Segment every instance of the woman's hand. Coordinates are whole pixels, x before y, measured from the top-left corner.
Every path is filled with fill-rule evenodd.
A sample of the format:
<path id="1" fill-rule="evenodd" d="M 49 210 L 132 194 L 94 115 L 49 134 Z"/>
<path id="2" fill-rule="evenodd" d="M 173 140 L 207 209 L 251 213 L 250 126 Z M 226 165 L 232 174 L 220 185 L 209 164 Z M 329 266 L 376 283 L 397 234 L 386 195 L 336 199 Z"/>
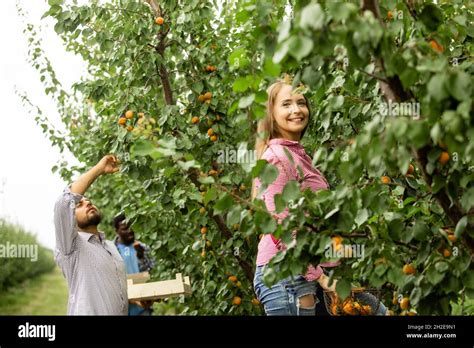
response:
<path id="1" fill-rule="evenodd" d="M 335 280 L 333 280 L 331 286 L 329 286 L 329 277 L 327 276 L 323 273 L 317 280 L 317 281 L 322 288 L 327 291 L 331 291 L 335 292 L 336 291 L 336 287 L 337 281 Z"/>

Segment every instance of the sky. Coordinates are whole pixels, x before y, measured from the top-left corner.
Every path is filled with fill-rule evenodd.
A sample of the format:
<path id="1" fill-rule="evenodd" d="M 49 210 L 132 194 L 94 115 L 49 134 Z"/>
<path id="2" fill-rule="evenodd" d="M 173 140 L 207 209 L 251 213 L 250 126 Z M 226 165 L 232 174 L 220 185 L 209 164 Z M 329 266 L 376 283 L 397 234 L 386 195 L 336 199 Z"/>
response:
<path id="1" fill-rule="evenodd" d="M 58 148 L 53 147 L 34 120 L 35 116 L 22 102 L 15 92 L 15 88 L 26 93 L 32 102 L 40 107 L 52 122 L 58 123 L 59 119 L 54 101 L 46 96 L 37 71 L 27 63 L 27 38 L 22 32 L 25 25 L 17 13 L 15 0 L 0 1 L 0 45 L 3 49 L 0 55 L 0 99 L 1 103 L 0 122 L 0 217 L 20 225 L 37 236 L 39 243 L 53 250 L 55 243 L 53 212 L 54 204 L 65 185 L 59 175 L 51 173 L 51 169 L 61 158 L 75 162 L 70 154 L 60 155 Z M 26 10 L 26 22 L 41 26 L 40 36 L 43 40 L 43 47 L 55 70 L 58 78 L 64 87 L 68 88 L 85 74 L 85 64 L 80 57 L 66 51 L 60 39 L 53 30 L 55 21 L 51 19 L 40 19 L 48 7 L 46 0 L 36 0 L 32 1 L 18 0 L 19 4 Z"/>

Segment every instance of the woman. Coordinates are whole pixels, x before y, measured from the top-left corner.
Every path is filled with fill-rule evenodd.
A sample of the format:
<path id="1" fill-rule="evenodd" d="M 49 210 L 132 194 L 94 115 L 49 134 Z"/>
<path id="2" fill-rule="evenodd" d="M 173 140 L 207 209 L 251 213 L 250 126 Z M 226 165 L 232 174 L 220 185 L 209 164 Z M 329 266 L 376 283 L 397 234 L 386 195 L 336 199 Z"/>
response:
<path id="1" fill-rule="evenodd" d="M 288 215 L 288 209 L 279 214 L 275 213 L 274 195 L 282 192 L 285 185 L 289 180 L 298 180 L 302 190 L 309 188 L 315 191 L 321 189 L 328 189 L 329 185 L 321 172 L 312 166 L 312 161 L 299 142 L 306 130 L 309 122 L 310 110 L 305 96 L 294 91 L 291 85 L 283 81 L 278 81 L 270 86 L 268 90 L 267 112 L 265 118 L 259 122 L 257 131 L 256 152 L 257 159 L 264 159 L 271 164 L 277 167 L 279 174 L 276 180 L 266 188 L 259 197 L 264 201 L 268 210 L 280 221 Z M 309 265 L 306 274 L 281 280 L 270 288 L 266 287 L 263 282 L 263 270 L 274 255 L 287 247 L 270 234 L 265 234 L 258 245 L 257 266 L 254 281 L 254 288 L 258 299 L 263 304 L 267 315 L 316 315 L 317 283 L 322 289 L 335 291 L 335 282 L 329 287 L 328 283 L 329 277 L 323 272 L 323 267 L 335 267 L 337 263 L 328 262 L 317 266 Z M 256 198 L 261 184 L 260 180 L 256 177 L 252 191 L 252 198 Z M 376 314 L 385 314 L 386 310 L 382 303 Z M 293 161 L 289 159 L 286 153 L 292 155 Z M 365 298 L 372 295 L 363 294 Z M 374 297 L 372 302 L 376 302 Z"/>

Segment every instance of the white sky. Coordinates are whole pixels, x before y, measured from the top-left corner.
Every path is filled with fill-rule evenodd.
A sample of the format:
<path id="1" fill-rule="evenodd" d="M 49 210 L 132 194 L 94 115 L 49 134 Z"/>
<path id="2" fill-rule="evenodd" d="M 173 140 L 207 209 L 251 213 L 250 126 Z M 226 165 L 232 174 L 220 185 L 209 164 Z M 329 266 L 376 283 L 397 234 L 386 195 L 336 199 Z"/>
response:
<path id="1" fill-rule="evenodd" d="M 40 243 L 50 248 L 54 248 L 55 243 L 53 217 L 54 202 L 65 185 L 57 173 L 53 174 L 51 169 L 61 157 L 57 148 L 53 148 L 34 120 L 35 115 L 29 113 L 29 109 L 24 107 L 20 99 L 15 93 L 15 88 L 26 92 L 32 102 L 40 107 L 52 121 L 59 119 L 54 102 L 46 96 L 39 78 L 39 73 L 27 63 L 27 40 L 23 33 L 23 23 L 17 13 L 15 0 L 0 1 L 0 46 L 2 50 L 0 57 L 0 99 L 1 103 L 0 122 L 0 217 L 21 225 L 37 236 Z M 46 0 L 36 0 L 32 1 L 18 0 L 27 13 L 27 21 L 34 24 L 41 24 L 42 30 L 43 47 L 54 68 L 61 83 L 66 87 L 79 80 L 85 72 L 85 65 L 81 58 L 65 51 L 61 41 L 54 31 L 54 20 L 50 19 L 39 20 L 48 7 Z M 6 183 L 2 190 L 2 182 Z M 70 154 L 66 159 L 71 159 Z"/>

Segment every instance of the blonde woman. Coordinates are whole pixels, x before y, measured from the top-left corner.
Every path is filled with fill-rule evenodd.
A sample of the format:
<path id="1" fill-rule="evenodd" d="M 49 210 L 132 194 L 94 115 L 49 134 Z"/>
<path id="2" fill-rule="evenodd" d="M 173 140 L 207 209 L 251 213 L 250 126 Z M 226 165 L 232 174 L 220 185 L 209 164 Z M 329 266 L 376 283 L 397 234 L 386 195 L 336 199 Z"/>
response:
<path id="1" fill-rule="evenodd" d="M 287 81 L 278 81 L 270 86 L 268 90 L 267 112 L 265 118 L 259 122 L 257 131 L 256 150 L 257 159 L 263 159 L 278 168 L 279 174 L 276 180 L 257 196 L 261 183 L 259 179 L 255 179 L 252 191 L 252 198 L 258 198 L 264 201 L 268 210 L 279 222 L 288 215 L 288 209 L 279 214 L 275 213 L 274 195 L 282 192 L 285 185 L 289 180 L 298 180 L 302 190 L 309 188 L 314 191 L 329 188 L 329 184 L 321 172 L 312 165 L 311 159 L 306 153 L 300 141 L 306 130 L 309 122 L 310 112 L 308 102 L 305 96 L 294 89 Z M 267 315 L 315 315 L 317 299 L 316 294 L 318 285 L 325 290 L 335 290 L 335 281 L 329 288 L 328 277 L 323 271 L 323 267 L 333 267 L 338 265 L 330 262 L 315 266 L 309 264 L 306 274 L 282 280 L 268 289 L 263 282 L 263 271 L 274 255 L 287 247 L 271 234 L 264 234 L 258 246 L 257 265 L 254 281 L 254 288 L 258 299 L 263 304 Z M 382 305 L 377 314 L 385 314 L 386 310 Z M 287 157 L 287 151 L 292 156 L 293 162 Z"/>

